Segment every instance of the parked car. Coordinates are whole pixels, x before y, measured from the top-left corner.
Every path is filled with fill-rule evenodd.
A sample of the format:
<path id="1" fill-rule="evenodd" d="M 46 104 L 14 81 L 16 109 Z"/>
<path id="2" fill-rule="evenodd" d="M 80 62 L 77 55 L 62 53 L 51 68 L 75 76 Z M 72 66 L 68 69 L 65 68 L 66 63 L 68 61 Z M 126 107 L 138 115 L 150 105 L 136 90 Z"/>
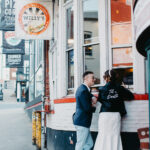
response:
<path id="1" fill-rule="evenodd" d="M 3 93 L 2 88 L 2 84 L 0 84 L 0 100 L 3 100 Z"/>

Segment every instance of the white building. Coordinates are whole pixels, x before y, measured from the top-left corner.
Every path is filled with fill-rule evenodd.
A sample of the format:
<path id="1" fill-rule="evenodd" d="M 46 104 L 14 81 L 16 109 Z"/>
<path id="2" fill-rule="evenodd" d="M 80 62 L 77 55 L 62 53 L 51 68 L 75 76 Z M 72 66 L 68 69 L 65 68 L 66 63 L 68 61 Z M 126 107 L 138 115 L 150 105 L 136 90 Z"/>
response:
<path id="1" fill-rule="evenodd" d="M 54 109 L 53 114 L 47 114 L 47 135 L 48 149 L 53 150 L 57 149 L 64 150 L 69 150 L 74 149 L 76 139 L 75 128 L 72 122 L 72 115 L 75 110 L 75 92 L 77 88 L 82 82 L 82 73 L 87 70 L 93 71 L 97 79 L 92 93 L 96 94 L 94 89 L 104 85 L 103 74 L 107 69 L 116 69 L 126 85 L 135 95 L 135 99 L 130 102 L 126 102 L 127 116 L 122 121 L 122 130 L 123 146 L 125 150 L 139 150 L 139 140 L 137 134 L 137 129 L 149 126 L 148 113 L 148 92 L 146 78 L 147 78 L 145 68 L 146 62 L 145 58 L 138 54 L 135 46 L 132 7 L 132 1 L 128 0 L 59 0 L 55 2 L 54 12 L 52 20 L 54 24 L 51 31 L 53 33 L 52 40 L 50 43 L 49 54 L 49 80 L 51 109 Z M 97 122 L 98 118 L 100 105 L 98 104 L 96 113 L 94 113 L 91 129 L 94 139 L 95 139 L 98 128 Z M 41 101 L 25 108 L 30 112 L 30 113 L 41 105 Z"/>

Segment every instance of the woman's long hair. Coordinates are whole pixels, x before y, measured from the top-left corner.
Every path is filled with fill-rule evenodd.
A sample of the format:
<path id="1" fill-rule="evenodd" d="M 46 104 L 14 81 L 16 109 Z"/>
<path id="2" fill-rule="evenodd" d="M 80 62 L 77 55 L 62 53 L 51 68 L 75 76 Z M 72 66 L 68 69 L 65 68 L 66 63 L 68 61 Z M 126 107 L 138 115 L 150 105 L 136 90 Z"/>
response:
<path id="1" fill-rule="evenodd" d="M 103 75 L 104 79 L 109 78 L 111 79 L 109 80 L 115 82 L 117 80 L 118 76 L 117 72 L 113 69 L 111 70 L 109 70 L 105 71 L 104 76 Z"/>

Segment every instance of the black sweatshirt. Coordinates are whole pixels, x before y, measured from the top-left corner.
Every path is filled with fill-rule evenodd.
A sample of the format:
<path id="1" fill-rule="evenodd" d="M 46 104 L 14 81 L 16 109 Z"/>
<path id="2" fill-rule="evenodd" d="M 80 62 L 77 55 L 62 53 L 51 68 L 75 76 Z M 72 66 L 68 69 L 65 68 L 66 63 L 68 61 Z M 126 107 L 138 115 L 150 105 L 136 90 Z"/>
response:
<path id="1" fill-rule="evenodd" d="M 123 117 L 126 113 L 126 108 L 125 110 L 124 100 L 132 100 L 134 99 L 134 95 L 127 89 L 122 86 L 119 85 L 114 82 L 111 81 L 109 82 L 104 86 L 100 88 L 99 87 L 99 92 L 98 101 L 102 104 L 100 112 L 119 112 Z"/>

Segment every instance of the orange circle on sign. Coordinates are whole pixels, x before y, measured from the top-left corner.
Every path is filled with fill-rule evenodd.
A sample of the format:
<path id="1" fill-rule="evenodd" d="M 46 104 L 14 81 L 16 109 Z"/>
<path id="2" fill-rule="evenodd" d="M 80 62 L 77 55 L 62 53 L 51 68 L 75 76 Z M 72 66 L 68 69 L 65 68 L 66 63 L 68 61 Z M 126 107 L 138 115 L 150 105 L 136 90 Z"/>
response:
<path id="1" fill-rule="evenodd" d="M 22 29 L 28 34 L 33 35 L 38 35 L 45 31 L 48 27 L 50 21 L 50 17 L 48 12 L 46 8 L 42 5 L 37 3 L 32 3 L 25 5 L 21 10 L 19 14 L 19 18 L 18 19 Z"/>

